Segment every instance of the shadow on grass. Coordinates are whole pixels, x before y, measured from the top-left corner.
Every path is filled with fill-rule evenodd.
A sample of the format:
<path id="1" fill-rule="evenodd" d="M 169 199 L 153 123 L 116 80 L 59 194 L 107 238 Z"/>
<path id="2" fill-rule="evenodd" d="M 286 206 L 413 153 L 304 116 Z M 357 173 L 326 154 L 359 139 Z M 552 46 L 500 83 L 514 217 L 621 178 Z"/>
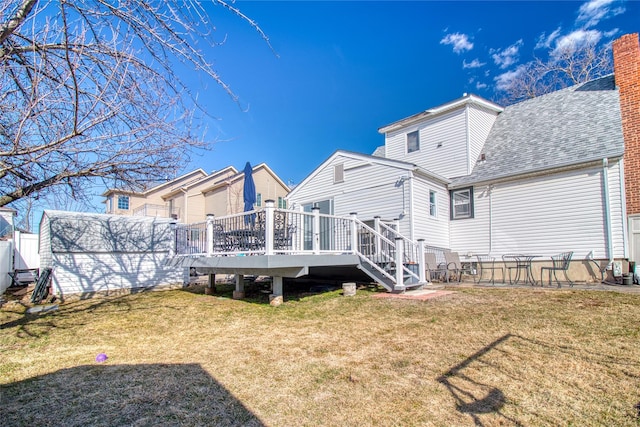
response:
<path id="1" fill-rule="evenodd" d="M 51 425 L 78 426 L 97 426 L 130 425 L 142 426 L 171 425 L 207 426 L 214 425 L 237 426 L 264 426 L 260 420 L 223 386 L 213 378 L 199 364 L 177 364 L 105 365 L 82 365 L 0 387 L 0 406 L 2 410 L 2 424 L 16 426 Z"/>
<path id="2" fill-rule="evenodd" d="M 479 361 L 482 356 L 493 350 L 499 345 L 513 337 L 513 334 L 506 334 L 481 349 L 450 369 L 438 378 L 437 381 L 445 385 L 456 401 L 456 409 L 460 412 L 471 416 L 475 425 L 480 426 L 484 425 L 479 417 L 480 414 L 487 414 L 494 413 L 500 415 L 513 424 L 519 425 L 518 421 L 509 418 L 500 412 L 506 402 L 506 398 L 503 392 L 499 389 L 477 381 L 469 376 L 463 371 L 473 363 Z"/>

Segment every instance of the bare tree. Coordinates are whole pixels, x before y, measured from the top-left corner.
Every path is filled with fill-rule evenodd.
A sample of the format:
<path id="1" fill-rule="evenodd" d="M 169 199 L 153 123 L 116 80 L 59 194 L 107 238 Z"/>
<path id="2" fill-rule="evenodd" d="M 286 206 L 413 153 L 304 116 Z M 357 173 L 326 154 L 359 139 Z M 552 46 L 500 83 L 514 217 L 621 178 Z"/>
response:
<path id="1" fill-rule="evenodd" d="M 124 0 L 117 2 L 105 0 L 0 0 L 0 206 L 16 203 L 29 196 L 54 192 L 80 200 L 91 196 L 91 189 L 104 180 L 130 190 L 142 189 L 152 181 L 169 176 L 182 167 L 192 150 L 209 146 L 197 124 L 206 113 L 198 108 L 197 97 L 175 71 L 176 67 L 186 65 L 216 82 L 237 102 L 236 97 L 196 46 L 203 41 L 215 46 L 212 18 L 213 8 L 236 14 L 253 26 L 268 45 L 268 39 L 258 26 L 231 4 L 221 0 L 206 3 L 195 0 L 170 0 L 164 1 Z"/>
<path id="2" fill-rule="evenodd" d="M 499 102 L 507 105 L 554 91 L 573 85 L 589 81 L 612 73 L 613 69 L 610 44 L 599 47 L 595 41 L 590 40 L 580 44 L 568 44 L 557 47 L 550 52 L 548 60 L 544 61 L 538 58 L 526 64 L 520 66 L 513 72 L 497 88 L 501 95 Z"/>

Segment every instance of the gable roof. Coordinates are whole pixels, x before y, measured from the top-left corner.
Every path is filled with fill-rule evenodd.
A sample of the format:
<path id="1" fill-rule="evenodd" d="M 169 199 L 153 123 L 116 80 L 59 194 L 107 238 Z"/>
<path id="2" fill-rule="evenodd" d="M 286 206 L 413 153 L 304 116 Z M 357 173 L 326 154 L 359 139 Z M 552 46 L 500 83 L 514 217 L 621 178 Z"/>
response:
<path id="1" fill-rule="evenodd" d="M 244 170 L 243 170 L 216 182 L 200 191 L 204 194 L 210 192 L 224 185 L 229 185 L 240 180 L 244 180 Z M 283 182 L 281 178 L 277 175 L 275 173 L 266 163 L 261 163 L 256 166 L 252 166 L 252 173 L 256 173 L 258 170 L 263 169 L 269 173 L 278 183 L 280 185 L 288 192 L 290 191 L 289 186 Z"/>
<path id="2" fill-rule="evenodd" d="M 471 94 L 464 94 L 464 96 L 454 100 L 413 115 L 379 128 L 378 132 L 382 134 L 397 130 L 414 124 L 426 118 L 430 118 L 469 105 L 477 105 L 499 113 L 503 111 L 503 108 L 496 104 L 481 97 Z"/>
<path id="3" fill-rule="evenodd" d="M 470 175 L 452 179 L 452 187 L 457 187 L 502 179 L 554 169 L 570 167 L 603 159 L 623 156 L 624 148 L 618 92 L 612 75 L 604 77 L 547 94 L 509 106 L 497 117 L 480 155 L 484 160 L 479 160 Z"/>
<path id="4" fill-rule="evenodd" d="M 196 180 L 207 177 L 207 173 L 203 169 L 199 168 L 183 175 L 175 178 L 171 180 L 158 184 L 145 190 L 140 192 L 115 189 L 107 189 L 101 196 L 106 197 L 112 194 L 124 194 L 145 196 L 150 193 L 157 191 L 165 187 L 170 187 L 179 183 L 186 179 L 193 177 L 191 181 Z"/>
<path id="5" fill-rule="evenodd" d="M 451 183 L 447 178 L 408 162 L 370 155 L 355 152 L 346 150 L 337 150 L 317 167 L 288 194 L 287 198 L 294 196 L 299 189 L 303 187 L 336 158 L 341 156 L 363 161 L 369 164 L 377 164 L 415 172 L 432 180 L 446 184 Z"/>

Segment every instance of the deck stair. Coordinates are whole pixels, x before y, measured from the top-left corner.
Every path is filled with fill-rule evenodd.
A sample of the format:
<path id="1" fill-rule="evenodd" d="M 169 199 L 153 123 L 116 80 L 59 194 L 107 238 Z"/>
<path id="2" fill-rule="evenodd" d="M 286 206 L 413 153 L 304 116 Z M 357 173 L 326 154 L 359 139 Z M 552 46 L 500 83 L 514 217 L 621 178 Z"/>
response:
<path id="1" fill-rule="evenodd" d="M 258 271 L 271 273 L 269 265 L 276 265 L 281 274 L 303 274 L 311 266 L 319 266 L 318 262 L 327 262 L 323 266 L 329 267 L 339 265 L 344 269 L 348 262 L 390 292 L 402 292 L 411 288 L 420 288 L 428 284 L 424 255 L 426 248 L 423 240 L 413 241 L 397 231 L 397 224 L 383 222 L 380 218 L 375 218 L 372 225 L 358 219 L 356 213 L 346 217 L 321 214 L 316 207 L 311 211 L 276 209 L 269 202 L 264 209 L 223 217 L 208 216 L 206 222 L 175 225 L 175 243 L 173 263 L 200 263 L 199 267 L 214 266 L 217 272 Z M 276 238 L 284 232 L 288 235 L 286 241 Z"/>

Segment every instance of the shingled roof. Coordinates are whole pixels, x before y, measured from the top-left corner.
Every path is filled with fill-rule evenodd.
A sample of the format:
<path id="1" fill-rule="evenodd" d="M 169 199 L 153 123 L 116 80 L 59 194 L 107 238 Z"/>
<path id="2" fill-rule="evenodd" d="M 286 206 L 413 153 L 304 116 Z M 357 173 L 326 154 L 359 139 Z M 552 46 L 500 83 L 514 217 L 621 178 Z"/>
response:
<path id="1" fill-rule="evenodd" d="M 451 187 L 458 187 L 576 165 L 601 159 L 623 156 L 624 148 L 618 92 L 615 86 L 614 77 L 612 75 L 557 91 L 509 106 L 498 116 L 481 153 L 480 158 L 471 174 L 453 179 Z"/>

